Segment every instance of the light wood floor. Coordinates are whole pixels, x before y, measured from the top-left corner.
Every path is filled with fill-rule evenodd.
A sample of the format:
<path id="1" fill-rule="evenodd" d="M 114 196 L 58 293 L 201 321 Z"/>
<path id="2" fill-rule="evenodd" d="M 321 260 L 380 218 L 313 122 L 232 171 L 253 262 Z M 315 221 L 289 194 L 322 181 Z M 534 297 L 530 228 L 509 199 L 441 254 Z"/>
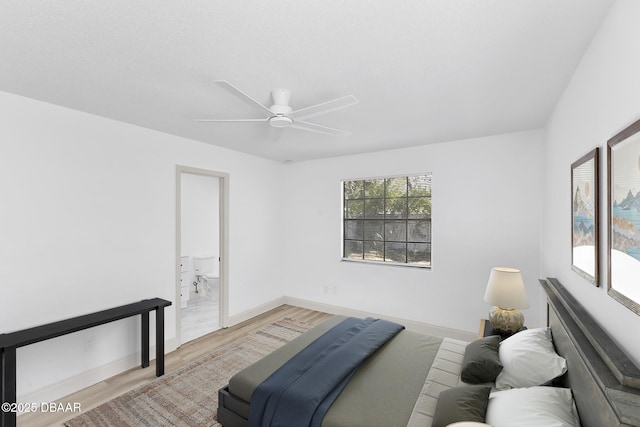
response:
<path id="1" fill-rule="evenodd" d="M 308 322 L 312 324 L 316 324 L 333 315 L 291 306 L 284 305 L 259 316 L 229 328 L 219 330 L 185 344 L 165 356 L 165 373 L 169 373 L 197 359 L 202 356 L 280 319 L 287 317 Z M 57 400 L 60 403 L 80 403 L 83 413 L 118 396 L 155 379 L 155 365 L 153 360 L 150 366 L 144 369 L 135 368 L 70 395 Z M 47 413 L 40 413 L 36 412 L 19 415 L 16 422 L 19 427 L 26 426 L 32 427 L 57 426 L 79 414 L 61 412 Z"/>

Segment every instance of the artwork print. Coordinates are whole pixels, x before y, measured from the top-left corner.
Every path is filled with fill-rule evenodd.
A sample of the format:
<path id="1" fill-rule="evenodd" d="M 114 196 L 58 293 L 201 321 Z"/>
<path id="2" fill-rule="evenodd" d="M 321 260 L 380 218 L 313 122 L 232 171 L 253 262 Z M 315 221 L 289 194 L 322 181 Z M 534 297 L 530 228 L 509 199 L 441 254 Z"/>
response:
<path id="1" fill-rule="evenodd" d="M 572 204 L 572 269 L 596 286 L 599 286 L 599 237 L 598 214 L 598 167 L 599 159 L 597 147 L 571 165 Z"/>
<path id="2" fill-rule="evenodd" d="M 609 192 L 610 198 L 609 211 L 609 261 L 610 265 L 609 292 L 614 298 L 640 315 L 640 119 L 608 142 L 609 166 Z"/>

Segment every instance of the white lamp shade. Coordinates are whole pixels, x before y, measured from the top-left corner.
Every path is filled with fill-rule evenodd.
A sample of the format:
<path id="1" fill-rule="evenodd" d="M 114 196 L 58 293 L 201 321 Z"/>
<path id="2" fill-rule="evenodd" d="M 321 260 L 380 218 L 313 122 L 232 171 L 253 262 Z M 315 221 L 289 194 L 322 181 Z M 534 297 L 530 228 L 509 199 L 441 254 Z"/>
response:
<path id="1" fill-rule="evenodd" d="M 492 269 L 484 297 L 484 301 L 488 303 L 504 309 L 523 309 L 529 307 L 524 285 L 520 271 L 512 268 L 497 267 Z"/>

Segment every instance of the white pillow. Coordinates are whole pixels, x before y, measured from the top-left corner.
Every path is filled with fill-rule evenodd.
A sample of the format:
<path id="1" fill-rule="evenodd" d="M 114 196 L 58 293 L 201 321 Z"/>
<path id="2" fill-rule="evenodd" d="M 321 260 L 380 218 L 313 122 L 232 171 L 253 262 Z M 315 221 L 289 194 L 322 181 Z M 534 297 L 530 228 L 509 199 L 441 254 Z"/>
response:
<path id="1" fill-rule="evenodd" d="M 515 389 L 494 392 L 490 394 L 485 422 L 494 427 L 580 427 L 580 425 L 574 406 L 571 390 L 566 388 L 546 387 L 533 387 L 529 388 Z"/>
<path id="2" fill-rule="evenodd" d="M 529 387 L 543 385 L 565 373 L 567 369 L 566 360 L 556 353 L 552 341 L 551 330 L 547 328 L 538 328 L 523 331 L 515 334 L 501 342 L 499 349 L 499 357 L 503 367 L 496 379 L 496 388 L 500 390 L 515 388 Z"/>

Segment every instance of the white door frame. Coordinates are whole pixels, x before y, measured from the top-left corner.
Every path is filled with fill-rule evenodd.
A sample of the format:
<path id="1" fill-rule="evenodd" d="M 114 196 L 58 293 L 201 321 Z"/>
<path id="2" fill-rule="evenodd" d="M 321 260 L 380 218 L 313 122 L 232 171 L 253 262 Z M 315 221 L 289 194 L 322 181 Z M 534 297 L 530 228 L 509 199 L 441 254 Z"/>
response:
<path id="1" fill-rule="evenodd" d="M 175 279 L 176 287 L 176 335 L 179 345 L 181 345 L 181 284 L 180 282 L 181 274 L 181 178 L 182 174 L 191 174 L 219 178 L 219 252 L 220 256 L 219 269 L 219 324 L 222 329 L 228 327 L 229 318 L 228 311 L 228 217 L 229 183 L 229 175 L 226 173 L 179 165 L 176 168 L 176 250 L 175 263 L 176 275 Z"/>

